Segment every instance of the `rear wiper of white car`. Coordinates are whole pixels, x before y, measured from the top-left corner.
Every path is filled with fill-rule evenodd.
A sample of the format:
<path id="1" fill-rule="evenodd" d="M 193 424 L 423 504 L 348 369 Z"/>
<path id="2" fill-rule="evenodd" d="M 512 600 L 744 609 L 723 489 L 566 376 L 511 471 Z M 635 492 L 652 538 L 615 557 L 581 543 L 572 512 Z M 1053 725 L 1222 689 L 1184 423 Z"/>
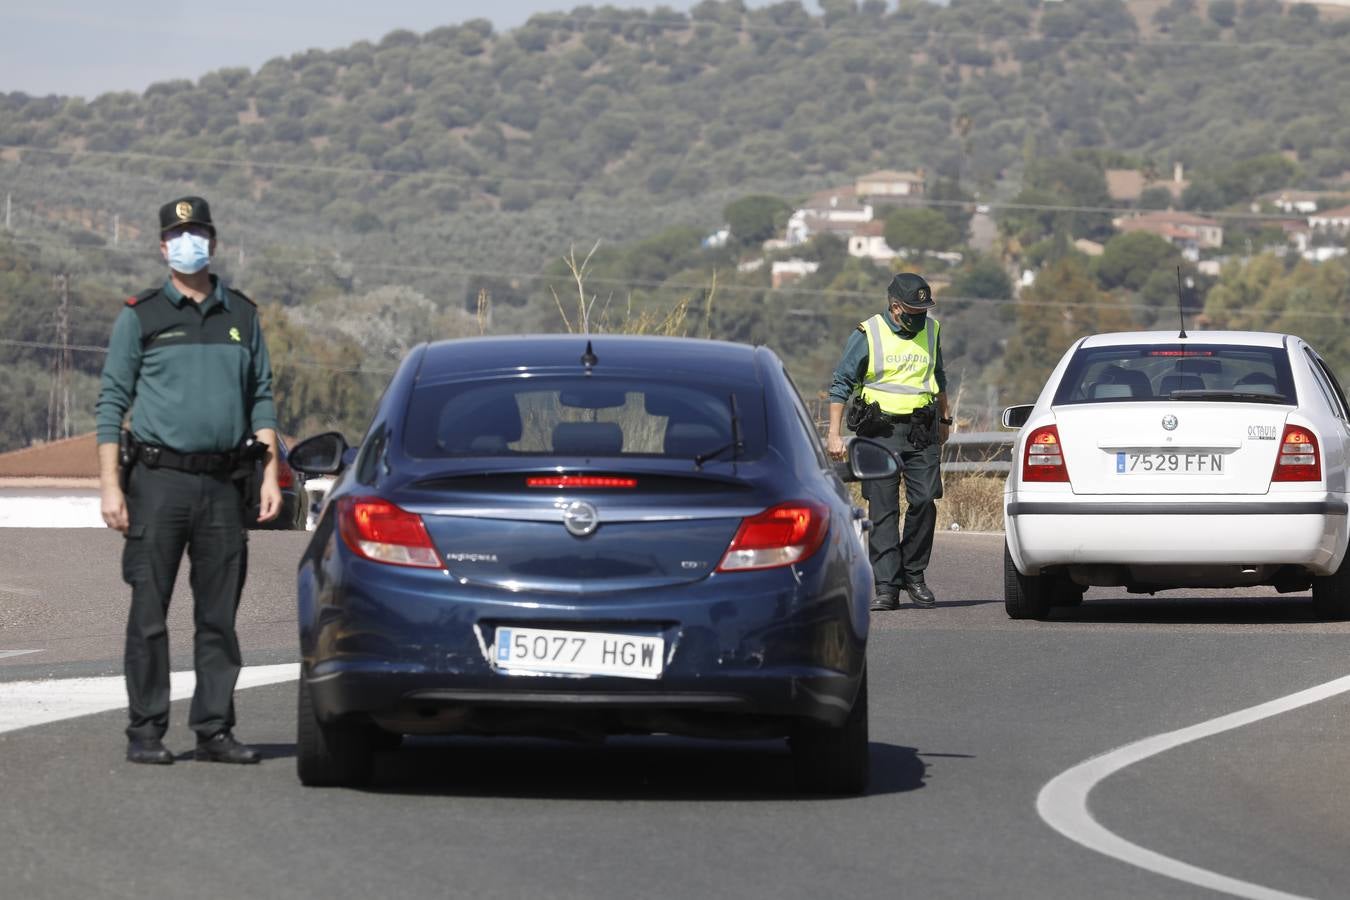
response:
<path id="1" fill-rule="evenodd" d="M 1206 389 L 1181 389 L 1172 391 L 1168 399 L 1183 400 L 1234 400 L 1278 404 L 1288 404 L 1288 399 L 1284 394 L 1234 390 Z"/>
<path id="2" fill-rule="evenodd" d="M 737 457 L 740 451 L 744 449 L 744 444 L 741 438 L 740 429 L 740 423 L 735 392 L 729 395 L 732 441 L 728 444 L 718 448 L 695 456 L 693 461 L 696 467 L 700 467 L 705 462 L 729 450 L 733 451 L 733 462 Z"/>

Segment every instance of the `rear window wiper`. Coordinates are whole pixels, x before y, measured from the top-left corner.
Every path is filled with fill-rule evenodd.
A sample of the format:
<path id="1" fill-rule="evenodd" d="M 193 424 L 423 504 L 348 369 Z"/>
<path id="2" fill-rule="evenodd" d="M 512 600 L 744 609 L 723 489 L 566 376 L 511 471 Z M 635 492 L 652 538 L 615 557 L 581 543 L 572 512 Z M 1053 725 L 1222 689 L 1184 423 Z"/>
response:
<path id="1" fill-rule="evenodd" d="M 696 455 L 693 461 L 696 467 L 700 467 L 705 462 L 729 450 L 733 451 L 733 462 L 745 447 L 741 437 L 740 422 L 735 392 L 729 395 L 729 402 L 731 418 L 731 433 L 732 441 L 728 444 L 711 451 Z"/>
<path id="2" fill-rule="evenodd" d="M 1182 389 L 1172 391 L 1168 399 L 1185 400 L 1237 400 L 1247 402 L 1255 402 L 1277 404 L 1288 404 L 1288 399 L 1284 394 L 1234 390 L 1206 389 Z"/>

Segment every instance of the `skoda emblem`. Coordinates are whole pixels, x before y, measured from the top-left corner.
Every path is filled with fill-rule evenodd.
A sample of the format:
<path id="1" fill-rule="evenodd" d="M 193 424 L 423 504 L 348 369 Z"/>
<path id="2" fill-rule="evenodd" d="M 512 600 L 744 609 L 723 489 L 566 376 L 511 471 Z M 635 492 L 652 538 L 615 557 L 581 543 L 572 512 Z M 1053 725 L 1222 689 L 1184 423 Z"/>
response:
<path id="1" fill-rule="evenodd" d="M 1173 415 L 1169 414 L 1162 417 L 1161 424 L 1164 430 L 1171 431 L 1176 430 L 1178 423 L 1178 419 Z"/>
<path id="2" fill-rule="evenodd" d="M 563 523 L 567 531 L 573 535 L 579 537 L 587 536 L 595 532 L 599 523 L 599 515 L 595 507 L 588 503 L 581 501 L 574 501 L 564 508 L 563 515 Z"/>

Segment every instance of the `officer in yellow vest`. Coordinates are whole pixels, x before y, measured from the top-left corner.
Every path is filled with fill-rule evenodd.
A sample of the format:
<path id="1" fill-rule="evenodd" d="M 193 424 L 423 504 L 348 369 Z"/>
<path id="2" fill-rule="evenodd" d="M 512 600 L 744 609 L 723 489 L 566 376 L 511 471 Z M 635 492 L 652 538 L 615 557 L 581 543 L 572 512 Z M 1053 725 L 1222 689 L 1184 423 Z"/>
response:
<path id="1" fill-rule="evenodd" d="M 899 594 L 903 589 L 917 608 L 932 608 L 937 600 L 923 577 L 931 556 L 936 520 L 935 502 L 942 494 L 939 462 L 940 446 L 947 438 L 950 424 L 938 320 L 927 312 L 935 306 L 930 286 L 916 273 L 899 273 L 888 286 L 888 309 L 859 324 L 850 336 L 832 382 L 828 450 L 836 460 L 845 457 L 842 430 L 845 408 L 857 391 L 863 404 L 877 404 L 856 432 L 886 444 L 900 460 L 908 505 L 901 536 L 899 526 L 899 476 L 863 482 L 873 528 L 869 547 L 876 588 L 872 610 L 899 609 Z"/>

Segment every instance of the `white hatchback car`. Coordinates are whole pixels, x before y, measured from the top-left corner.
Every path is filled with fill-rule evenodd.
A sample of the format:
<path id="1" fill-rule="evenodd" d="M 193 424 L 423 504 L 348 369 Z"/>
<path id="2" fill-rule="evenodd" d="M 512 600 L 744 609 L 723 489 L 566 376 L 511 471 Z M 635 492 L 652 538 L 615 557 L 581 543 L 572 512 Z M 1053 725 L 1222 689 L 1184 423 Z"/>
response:
<path id="1" fill-rule="evenodd" d="M 1327 364 L 1311 346 L 1297 336 L 1254 332 L 1138 332 L 1095 335 L 1078 340 L 1058 363 L 1034 405 L 1010 407 L 1002 414 L 1004 427 L 1020 427 L 1005 490 L 1005 606 L 1011 618 L 1044 618 L 1053 606 L 1078 604 L 1088 586 L 1115 586 L 1143 594 L 1173 588 L 1274 586 L 1280 593 L 1311 589 L 1318 613 L 1327 619 L 1350 616 L 1350 563 L 1347 559 L 1347 458 L 1350 454 L 1350 403 Z"/>

